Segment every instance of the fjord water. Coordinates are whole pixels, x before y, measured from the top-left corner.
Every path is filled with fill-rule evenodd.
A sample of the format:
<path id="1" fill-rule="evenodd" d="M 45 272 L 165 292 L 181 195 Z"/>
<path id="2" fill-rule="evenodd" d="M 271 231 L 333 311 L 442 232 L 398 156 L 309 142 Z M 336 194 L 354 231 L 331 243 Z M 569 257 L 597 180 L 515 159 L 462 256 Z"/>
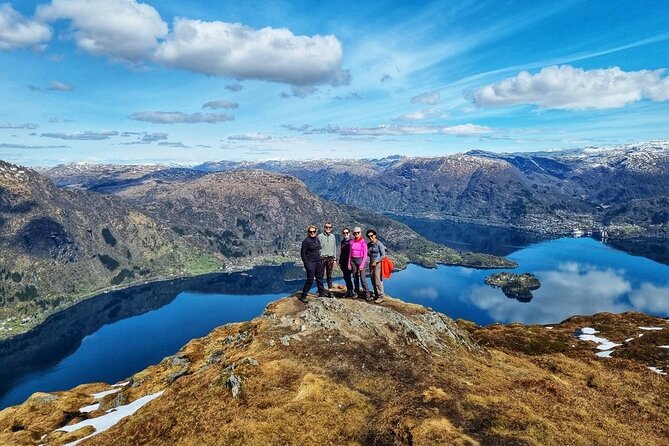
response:
<path id="1" fill-rule="evenodd" d="M 85 382 L 117 382 L 175 352 L 190 339 L 206 335 L 215 327 L 228 322 L 249 320 L 259 315 L 267 303 L 300 289 L 302 281 L 283 281 L 287 267 L 259 267 L 249 273 L 221 274 L 192 279 L 146 285 L 89 299 L 58 315 L 28 335 L 8 343 L 0 343 L 0 408 L 23 402 L 32 392 L 68 389 Z M 555 323 L 575 314 L 586 315 L 604 311 L 619 313 L 633 310 L 663 317 L 669 316 L 669 266 L 638 256 L 633 256 L 590 238 L 546 240 L 532 243 L 527 237 L 515 238 L 512 233 L 496 233 L 486 251 L 505 254 L 520 265 L 514 272 L 533 272 L 543 284 L 528 303 L 505 297 L 503 291 L 483 285 L 483 277 L 497 271 L 445 266 L 427 270 L 412 264 L 385 282 L 386 292 L 392 296 L 431 307 L 453 318 L 461 318 L 484 324 L 496 322 Z M 481 237 L 462 233 L 453 235 L 443 228 L 433 234 L 455 240 L 466 248 Z"/>

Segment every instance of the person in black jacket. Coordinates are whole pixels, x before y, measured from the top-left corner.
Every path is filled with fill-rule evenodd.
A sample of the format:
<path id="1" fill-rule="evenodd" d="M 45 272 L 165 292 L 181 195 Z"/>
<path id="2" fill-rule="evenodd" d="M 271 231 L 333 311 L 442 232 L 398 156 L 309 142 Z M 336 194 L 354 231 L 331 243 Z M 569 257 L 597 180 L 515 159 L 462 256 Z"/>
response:
<path id="1" fill-rule="evenodd" d="M 342 232 L 342 239 L 340 244 L 339 263 L 346 286 L 346 292 L 345 297 L 354 297 L 354 287 L 352 281 L 352 270 L 349 268 L 350 246 L 351 235 L 349 227 L 345 227 Z"/>
<path id="2" fill-rule="evenodd" d="M 307 236 L 303 241 L 301 247 L 301 257 L 307 276 L 302 292 L 298 298 L 302 302 L 307 303 L 307 296 L 315 277 L 318 290 L 318 297 L 327 297 L 323 284 L 323 274 L 320 251 L 322 247 L 317 236 L 318 230 L 316 226 L 310 225 L 307 229 Z"/>

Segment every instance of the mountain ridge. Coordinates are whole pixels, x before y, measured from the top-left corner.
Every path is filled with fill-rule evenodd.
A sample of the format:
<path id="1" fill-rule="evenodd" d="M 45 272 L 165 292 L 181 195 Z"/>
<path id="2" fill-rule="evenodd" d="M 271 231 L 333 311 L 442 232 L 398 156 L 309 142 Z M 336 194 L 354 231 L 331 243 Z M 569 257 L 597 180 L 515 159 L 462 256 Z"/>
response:
<path id="1" fill-rule="evenodd" d="M 191 169 L 203 172 L 256 169 L 289 174 L 301 179 L 313 192 L 330 201 L 371 209 L 385 213 L 405 216 L 435 218 L 517 228 L 550 235 L 569 234 L 575 230 L 607 231 L 609 236 L 620 239 L 641 236 L 667 237 L 669 230 L 669 141 L 649 141 L 610 147 L 588 147 L 576 149 L 497 153 L 477 150 L 449 155 L 425 157 L 392 156 L 380 159 L 346 160 L 328 159 L 324 160 L 226 161 L 204 163 Z M 61 171 L 67 167 L 61 166 L 45 172 L 65 186 L 74 184 Z M 108 166 L 112 179 L 119 166 Z M 97 187 L 92 177 L 91 183 L 82 187 Z M 136 175 L 135 182 L 143 182 L 142 175 Z"/>

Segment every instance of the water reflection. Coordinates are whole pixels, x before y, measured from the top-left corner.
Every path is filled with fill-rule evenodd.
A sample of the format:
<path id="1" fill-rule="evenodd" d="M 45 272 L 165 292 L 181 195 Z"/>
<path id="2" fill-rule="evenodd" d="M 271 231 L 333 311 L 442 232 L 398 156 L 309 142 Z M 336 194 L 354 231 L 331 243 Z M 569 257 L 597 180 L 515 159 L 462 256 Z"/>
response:
<path id="1" fill-rule="evenodd" d="M 664 264 L 669 265 L 669 238 L 638 238 L 640 239 L 624 240 L 611 240 L 608 242 L 611 246 L 637 256 L 643 256 Z"/>
<path id="2" fill-rule="evenodd" d="M 542 239 L 539 235 L 512 229 L 472 224 L 456 223 L 444 220 L 437 220 L 398 216 L 391 217 L 406 224 L 427 239 L 461 251 L 480 252 L 503 256 L 510 254 Z"/>
<path id="3" fill-rule="evenodd" d="M 499 299 L 499 292 L 483 286 L 475 286 L 471 288 L 470 295 L 471 302 L 479 308 L 487 312 L 493 320 L 505 323 L 513 322 L 530 323 L 551 323 L 558 322 L 576 314 L 588 315 L 605 311 L 618 313 L 635 309 L 626 296 L 632 289 L 632 285 L 624 276 L 623 271 L 574 262 L 558 264 L 555 270 L 536 271 L 535 275 L 542 281 L 542 287 L 534 293 L 535 299 L 532 306 L 520 306 L 507 299 Z"/>
<path id="4" fill-rule="evenodd" d="M 651 283 L 643 283 L 640 287 L 634 290 L 630 294 L 630 300 L 636 309 L 640 311 L 655 314 L 669 314 L 669 286 L 658 286 Z"/>
<path id="5" fill-rule="evenodd" d="M 669 317 L 669 267 L 642 257 L 631 256 L 592 239 L 587 238 L 575 239 L 568 238 L 539 242 L 514 253 L 508 257 L 520 265 L 513 273 L 534 273 L 542 284 L 533 294 L 532 302 L 523 302 L 507 297 L 500 288 L 494 289 L 484 285 L 484 278 L 495 271 L 483 271 L 467 268 L 442 266 L 433 270 L 426 270 L 413 265 L 385 283 L 387 294 L 429 306 L 454 318 L 462 318 L 484 325 L 495 322 L 508 323 L 512 322 L 531 323 L 556 323 L 576 314 L 589 315 L 601 312 L 612 312 L 639 311 L 662 317 Z"/>
<path id="6" fill-rule="evenodd" d="M 259 267 L 247 273 L 215 274 L 192 278 L 146 284 L 119 291 L 107 293 L 84 301 L 64 311 L 51 316 L 42 324 L 30 332 L 0 342 L 0 397 L 14 385 L 17 378 L 28 374 L 51 369 L 82 346 L 84 340 L 92 341 L 91 336 L 105 326 L 133 317 L 137 317 L 168 305 L 183 291 L 208 294 L 245 295 L 284 295 L 294 291 L 296 285 L 283 279 L 293 274 L 294 267 L 288 264 L 280 267 Z M 184 327 L 176 326 L 175 330 L 184 332 L 184 339 L 178 341 L 177 347 L 188 341 Z M 211 322 L 210 327 L 225 323 L 225 313 L 221 311 L 220 320 Z M 161 336 L 160 329 L 164 329 L 170 321 L 161 320 L 156 335 Z M 130 339 L 130 342 L 148 343 L 144 340 Z M 120 361 L 128 361 L 129 357 L 121 357 Z M 201 321 L 193 321 L 196 327 Z"/>

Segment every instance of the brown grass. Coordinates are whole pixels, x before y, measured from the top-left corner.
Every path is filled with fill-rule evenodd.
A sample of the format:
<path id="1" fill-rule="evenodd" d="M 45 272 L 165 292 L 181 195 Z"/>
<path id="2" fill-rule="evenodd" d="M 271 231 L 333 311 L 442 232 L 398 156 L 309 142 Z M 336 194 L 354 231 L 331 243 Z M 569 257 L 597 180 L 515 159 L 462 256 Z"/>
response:
<path id="1" fill-rule="evenodd" d="M 487 354 L 473 353 L 466 348 L 451 347 L 427 352 L 412 343 L 401 345 L 397 327 L 375 326 L 364 340 L 350 333 L 344 325 L 331 329 L 306 329 L 278 323 L 283 317 L 299 316 L 304 307 L 284 299 L 271 306 L 273 317 L 219 328 L 207 337 L 190 342 L 179 354 L 191 362 L 187 373 L 169 384 L 165 378 L 175 371 L 169 359 L 134 376 L 140 386 L 124 390 L 129 400 L 165 388 L 165 394 L 110 430 L 81 444 L 86 445 L 246 445 L 356 445 L 360 446 L 421 445 L 669 445 L 669 380 L 647 370 L 644 364 L 632 359 L 600 359 L 594 356 L 594 345 L 578 345 L 571 334 L 578 320 L 550 330 L 536 326 L 526 330 L 526 338 L 520 326 L 480 328 L 468 324 L 466 329 L 489 348 Z M 57 404 L 18 408 L 0 412 L 0 441 L 15 441 L 1 444 L 34 444 L 68 410 L 91 403 L 86 400 L 87 388 L 75 394 L 64 393 Z M 224 384 L 234 364 L 234 373 L 242 378 L 242 395 L 235 400 Z M 426 311 L 421 308 L 392 302 L 408 317 Z M 353 301 L 345 308 L 365 314 L 367 304 Z M 298 334 L 300 340 L 292 338 L 288 347 L 278 342 L 282 336 Z M 225 351 L 220 362 L 207 363 L 213 352 Z M 65 441 L 51 433 L 47 439 L 55 446 Z M 18 432 L 10 432 L 11 421 L 24 423 Z"/>

